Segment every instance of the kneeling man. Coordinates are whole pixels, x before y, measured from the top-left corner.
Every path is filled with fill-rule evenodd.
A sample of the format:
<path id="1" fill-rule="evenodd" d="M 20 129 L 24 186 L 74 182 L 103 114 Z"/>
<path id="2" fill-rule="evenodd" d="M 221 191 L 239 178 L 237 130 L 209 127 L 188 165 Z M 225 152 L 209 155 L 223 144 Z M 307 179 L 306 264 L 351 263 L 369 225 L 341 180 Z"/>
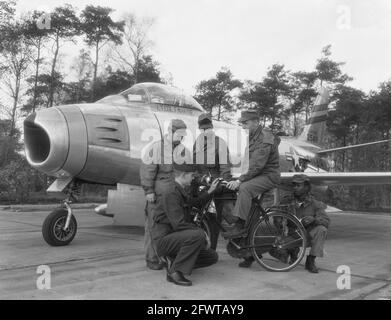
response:
<path id="1" fill-rule="evenodd" d="M 315 264 L 316 257 L 323 257 L 323 249 L 327 234 L 330 222 L 330 219 L 325 211 L 326 205 L 322 202 L 317 200 L 310 194 L 311 186 L 309 177 L 303 174 L 293 175 L 292 183 L 293 187 L 293 195 L 294 197 L 293 204 L 296 210 L 296 216 L 300 219 L 308 234 L 309 244 L 312 247 L 306 260 L 305 267 L 310 273 L 318 273 L 318 269 Z"/>
<path id="2" fill-rule="evenodd" d="M 168 257 L 172 262 L 167 274 L 167 280 L 178 285 L 188 286 L 192 285 L 191 281 L 185 278 L 184 275 L 190 275 L 193 269 L 208 266 L 217 262 L 218 258 L 217 253 L 211 249 L 207 249 L 207 239 L 204 231 L 191 222 L 190 215 L 190 211 L 192 207 L 201 207 L 209 199 L 219 183 L 217 178 L 212 184 L 208 191 L 196 198 L 192 198 L 185 190 L 191 183 L 197 168 L 194 164 L 174 164 L 175 184 L 173 188 L 169 188 L 160 195 L 159 205 L 154 216 L 154 223 L 152 231 L 152 235 L 155 242 L 158 255 Z"/>

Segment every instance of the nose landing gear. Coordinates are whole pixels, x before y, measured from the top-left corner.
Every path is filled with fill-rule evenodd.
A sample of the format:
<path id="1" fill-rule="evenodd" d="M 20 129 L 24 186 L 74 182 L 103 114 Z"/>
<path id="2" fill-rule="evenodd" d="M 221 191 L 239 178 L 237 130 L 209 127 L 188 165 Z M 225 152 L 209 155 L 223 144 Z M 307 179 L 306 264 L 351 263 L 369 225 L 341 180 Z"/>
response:
<path id="1" fill-rule="evenodd" d="M 71 204 L 77 200 L 76 196 L 80 194 L 80 190 L 81 184 L 76 181 L 72 181 L 66 191 L 67 196 L 65 200 L 62 201 L 61 207 L 56 209 L 49 214 L 44 221 L 42 228 L 42 234 L 44 239 L 49 245 L 54 246 L 64 246 L 69 244 L 74 238 L 76 234 L 77 230 L 77 223 L 75 218 L 72 212 Z"/>

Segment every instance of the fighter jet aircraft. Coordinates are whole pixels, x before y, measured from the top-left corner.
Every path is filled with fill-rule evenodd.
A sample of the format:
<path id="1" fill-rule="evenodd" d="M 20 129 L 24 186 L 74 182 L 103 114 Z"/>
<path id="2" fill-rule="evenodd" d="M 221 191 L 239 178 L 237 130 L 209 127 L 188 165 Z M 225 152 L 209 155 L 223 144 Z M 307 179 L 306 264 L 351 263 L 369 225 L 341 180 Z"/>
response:
<path id="1" fill-rule="evenodd" d="M 111 185 L 121 184 L 132 185 L 140 185 L 139 169 L 143 152 L 147 146 L 164 135 L 171 119 L 183 119 L 187 126 L 187 134 L 183 142 L 191 150 L 194 139 L 198 136 L 197 117 L 205 111 L 195 100 L 178 89 L 166 85 L 154 83 L 140 83 L 121 93 L 106 97 L 94 103 L 57 106 L 31 114 L 24 120 L 24 136 L 26 157 L 30 165 L 47 174 L 57 178 L 47 191 L 61 192 L 65 189 L 72 195 L 73 186 L 84 182 Z M 323 156 L 340 149 L 322 150 L 320 146 L 324 137 L 328 100 L 328 90 L 322 89 L 318 96 L 308 123 L 299 137 L 281 137 L 280 149 L 280 162 L 283 182 L 288 182 L 296 171 L 305 171 L 313 183 L 320 185 L 343 184 L 380 184 L 391 183 L 391 173 L 381 172 L 366 172 L 342 173 L 328 172 L 331 163 Z M 77 224 L 68 200 L 64 201 L 64 208 L 56 210 L 49 215 L 43 224 L 43 237 L 52 246 L 68 245 L 76 234 Z M 238 126 L 214 120 L 215 132 L 227 140 L 232 158 L 240 159 L 245 142 Z M 137 201 L 144 203 L 145 197 L 138 197 Z M 349 146 L 342 149 L 360 146 Z"/>

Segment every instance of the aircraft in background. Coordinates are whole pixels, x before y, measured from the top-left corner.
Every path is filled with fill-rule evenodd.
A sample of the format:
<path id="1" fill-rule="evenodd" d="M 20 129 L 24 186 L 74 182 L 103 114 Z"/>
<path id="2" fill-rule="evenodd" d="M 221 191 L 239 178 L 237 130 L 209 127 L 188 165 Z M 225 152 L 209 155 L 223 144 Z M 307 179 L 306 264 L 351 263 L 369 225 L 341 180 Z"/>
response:
<path id="1" fill-rule="evenodd" d="M 149 131 L 157 132 L 159 140 L 167 130 L 168 123 L 174 118 L 181 119 L 186 123 L 188 133 L 183 142 L 186 147 L 192 148 L 193 139 L 197 138 L 197 117 L 205 111 L 195 100 L 178 89 L 166 85 L 154 83 L 140 83 L 119 94 L 106 97 L 94 103 L 58 106 L 38 111 L 28 116 L 24 122 L 24 136 L 26 157 L 30 165 L 43 172 L 58 179 L 49 187 L 48 192 L 60 192 L 66 190 L 68 196 L 63 208 L 54 210 L 46 219 L 43 225 L 43 236 L 50 245 L 58 246 L 70 244 L 76 234 L 77 224 L 68 201 L 77 187 L 83 182 L 110 185 L 140 185 L 139 173 L 142 151 L 151 141 L 144 134 Z M 288 182 L 296 172 L 305 172 L 315 185 L 350 184 L 384 184 L 391 183 L 391 172 L 365 172 L 345 173 L 328 172 L 331 164 L 324 155 L 341 150 L 363 146 L 359 145 L 333 149 L 322 150 L 320 146 L 325 135 L 328 100 L 328 91 L 322 88 L 317 98 L 310 118 L 301 135 L 297 137 L 281 137 L 281 142 L 279 147 L 282 182 Z M 220 130 L 239 132 L 240 127 L 219 121 L 213 121 L 217 135 Z M 231 155 L 238 158 L 245 143 L 238 139 L 239 143 L 228 143 Z M 133 197 L 138 204 L 137 211 L 145 205 L 145 197 L 135 193 Z M 129 193 L 122 200 L 133 196 Z M 386 142 L 377 141 L 365 145 Z M 129 216 L 129 207 L 124 206 L 126 210 Z"/>

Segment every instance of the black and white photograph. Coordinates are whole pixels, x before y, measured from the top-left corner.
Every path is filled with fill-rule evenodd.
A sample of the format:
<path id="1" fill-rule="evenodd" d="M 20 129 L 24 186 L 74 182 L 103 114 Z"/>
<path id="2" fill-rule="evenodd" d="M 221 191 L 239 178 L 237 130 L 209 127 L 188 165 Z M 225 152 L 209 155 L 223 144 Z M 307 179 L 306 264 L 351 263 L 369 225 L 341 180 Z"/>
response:
<path id="1" fill-rule="evenodd" d="M 391 2 L 387 0 L 128 0 L 0 0 L 0 300 L 129 300 L 142 302 L 141 314 L 148 317 L 191 318 L 197 316 L 242 317 L 249 313 L 248 300 L 391 300 Z"/>

